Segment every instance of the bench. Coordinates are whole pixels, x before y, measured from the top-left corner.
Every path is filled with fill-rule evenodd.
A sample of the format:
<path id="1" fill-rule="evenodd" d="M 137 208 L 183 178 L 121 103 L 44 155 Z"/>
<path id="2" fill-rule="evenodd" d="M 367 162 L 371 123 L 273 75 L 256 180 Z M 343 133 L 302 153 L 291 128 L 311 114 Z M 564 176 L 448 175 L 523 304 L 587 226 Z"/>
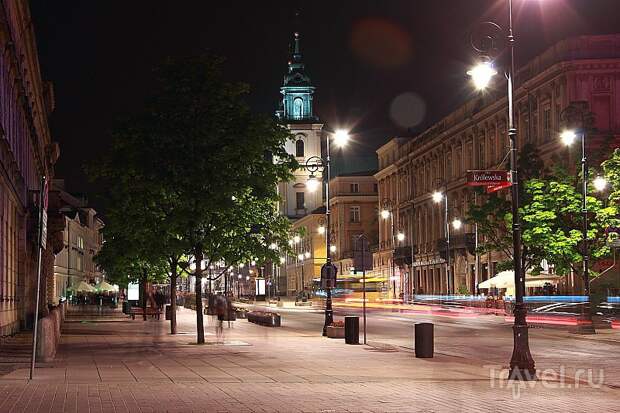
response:
<path id="1" fill-rule="evenodd" d="M 274 327 L 281 327 L 281 316 L 277 313 L 266 312 L 254 311 L 249 311 L 246 315 L 248 321 L 257 324 L 265 326 Z"/>
<path id="2" fill-rule="evenodd" d="M 151 307 L 147 307 L 146 310 L 146 315 L 149 316 L 156 317 L 157 320 L 160 320 L 160 317 L 162 312 L 158 309 Z M 133 321 L 134 319 L 135 321 L 135 316 L 138 315 L 143 315 L 143 308 L 141 307 L 132 307 L 130 311 L 130 315 Z"/>

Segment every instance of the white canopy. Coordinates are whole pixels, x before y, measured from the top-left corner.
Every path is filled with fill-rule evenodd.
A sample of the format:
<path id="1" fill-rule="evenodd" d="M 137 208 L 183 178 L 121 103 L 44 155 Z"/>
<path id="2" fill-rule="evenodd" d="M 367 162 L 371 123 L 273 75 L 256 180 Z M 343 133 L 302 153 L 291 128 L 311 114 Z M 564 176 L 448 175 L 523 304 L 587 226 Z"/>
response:
<path id="1" fill-rule="evenodd" d="M 507 290 L 507 295 L 512 295 L 514 292 L 514 270 L 507 270 L 499 273 L 495 276 L 478 284 L 478 288 L 482 289 L 495 288 Z M 526 274 L 525 283 L 525 287 L 542 287 L 547 283 L 556 284 L 561 277 L 553 275 L 542 274 L 538 275 Z"/>
<path id="2" fill-rule="evenodd" d="M 118 286 L 109 284 L 109 283 L 105 281 L 101 281 L 96 287 L 97 290 L 99 291 L 114 292 L 118 291 Z"/>
<path id="3" fill-rule="evenodd" d="M 76 285 L 75 285 L 70 289 L 76 292 L 94 292 L 96 291 L 94 287 L 84 281 L 79 281 L 81 282 Z"/>

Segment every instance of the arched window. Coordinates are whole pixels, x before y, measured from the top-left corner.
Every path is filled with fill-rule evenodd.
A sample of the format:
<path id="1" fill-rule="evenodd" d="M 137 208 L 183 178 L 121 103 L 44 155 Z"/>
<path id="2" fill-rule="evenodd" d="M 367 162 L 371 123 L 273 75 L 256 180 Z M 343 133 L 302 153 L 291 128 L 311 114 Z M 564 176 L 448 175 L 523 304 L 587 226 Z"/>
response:
<path id="1" fill-rule="evenodd" d="M 304 157 L 304 142 L 302 139 L 298 139 L 296 142 L 296 157 Z"/>
<path id="2" fill-rule="evenodd" d="M 303 119 L 303 99 L 299 97 L 298 97 L 293 100 L 293 115 L 294 119 Z"/>

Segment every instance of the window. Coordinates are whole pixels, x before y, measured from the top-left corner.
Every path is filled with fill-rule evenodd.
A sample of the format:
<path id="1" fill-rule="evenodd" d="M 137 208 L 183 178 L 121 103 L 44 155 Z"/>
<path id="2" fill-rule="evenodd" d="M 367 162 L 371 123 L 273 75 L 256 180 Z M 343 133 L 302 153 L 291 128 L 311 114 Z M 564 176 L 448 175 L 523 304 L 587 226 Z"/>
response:
<path id="1" fill-rule="evenodd" d="M 303 99 L 299 97 L 298 97 L 294 99 L 293 104 L 293 117 L 296 119 L 303 119 Z"/>
<path id="2" fill-rule="evenodd" d="M 359 191 L 359 184 L 357 183 L 351 183 L 350 186 L 350 192 L 353 193 L 358 193 Z"/>
<path id="3" fill-rule="evenodd" d="M 482 169 L 486 166 L 485 159 L 485 144 L 483 138 L 479 138 L 482 139 L 479 144 L 478 163 L 479 168 Z"/>
<path id="4" fill-rule="evenodd" d="M 350 209 L 350 222 L 356 223 L 360 222 L 360 206 L 351 206 Z"/>
<path id="5" fill-rule="evenodd" d="M 83 237 L 79 236 L 77 236 L 76 243 L 77 248 L 82 249 L 84 249 L 84 241 Z"/>
<path id="6" fill-rule="evenodd" d="M 305 193 L 303 192 L 297 192 L 296 195 L 296 209 L 300 210 L 305 208 Z"/>
<path id="7" fill-rule="evenodd" d="M 545 107 L 543 111 L 543 136 L 544 142 L 548 142 L 551 138 L 551 108 L 549 107 Z"/>
<path id="8" fill-rule="evenodd" d="M 302 139 L 298 139 L 296 142 L 296 157 L 304 157 L 304 142 Z"/>
<path id="9" fill-rule="evenodd" d="M 451 180 L 453 176 L 452 167 L 452 156 L 451 152 L 449 152 L 447 153 L 446 162 L 446 178 L 447 180 Z"/>
<path id="10" fill-rule="evenodd" d="M 373 189 L 374 193 L 377 193 L 378 191 L 378 184 L 376 183 L 373 184 Z"/>
<path id="11" fill-rule="evenodd" d="M 82 271 L 83 269 L 83 256 L 80 254 L 76 254 L 76 268 L 78 271 Z"/>

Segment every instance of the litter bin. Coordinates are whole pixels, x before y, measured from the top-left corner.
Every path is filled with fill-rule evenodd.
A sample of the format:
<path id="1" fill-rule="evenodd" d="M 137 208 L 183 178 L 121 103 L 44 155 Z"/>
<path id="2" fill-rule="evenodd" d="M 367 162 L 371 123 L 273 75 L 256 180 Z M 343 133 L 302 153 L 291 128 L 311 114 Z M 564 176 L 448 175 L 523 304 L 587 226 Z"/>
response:
<path id="1" fill-rule="evenodd" d="M 359 344 L 359 316 L 345 316 L 345 344 Z"/>
<path id="2" fill-rule="evenodd" d="M 414 327 L 414 340 L 415 356 L 418 358 L 433 358 L 434 348 L 434 325 L 431 323 L 416 323 Z"/>
<path id="3" fill-rule="evenodd" d="M 166 305 L 165 306 L 165 320 L 171 320 L 171 315 L 172 309 L 171 311 L 171 306 L 172 305 L 168 304 Z"/>

